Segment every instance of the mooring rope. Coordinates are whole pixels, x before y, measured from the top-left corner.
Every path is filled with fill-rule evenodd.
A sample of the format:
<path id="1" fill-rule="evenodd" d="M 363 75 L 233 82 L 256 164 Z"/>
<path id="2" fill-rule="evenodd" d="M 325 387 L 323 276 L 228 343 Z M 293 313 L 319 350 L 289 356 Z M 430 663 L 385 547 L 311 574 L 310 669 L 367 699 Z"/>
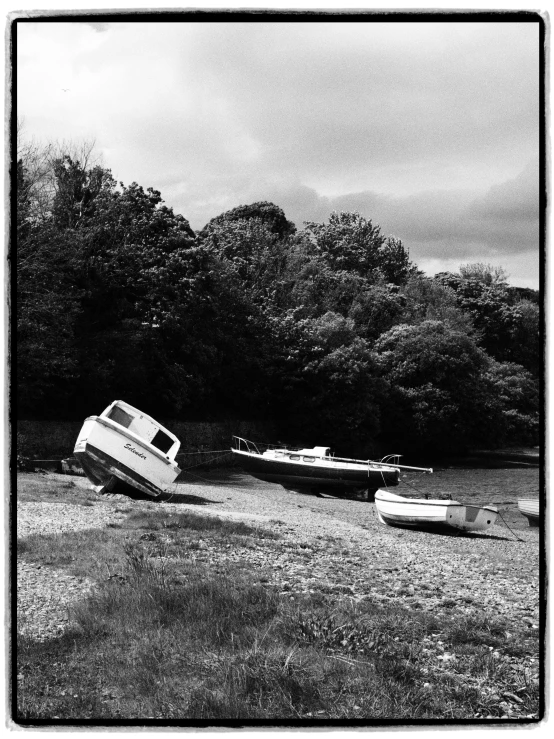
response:
<path id="1" fill-rule="evenodd" d="M 523 539 L 520 539 L 511 528 L 506 521 L 502 515 L 500 511 L 498 511 L 498 515 L 512 534 L 515 536 L 516 540 L 521 541 L 519 542 L 524 542 L 527 540 Z"/>
<path id="2" fill-rule="evenodd" d="M 185 451 L 181 450 L 178 454 L 203 454 L 220 453 L 224 452 L 229 453 L 229 448 L 222 450 L 218 450 L 196 451 Z"/>
<path id="3" fill-rule="evenodd" d="M 186 468 L 181 468 L 181 471 L 184 472 L 197 467 L 208 464 L 211 462 L 223 459 L 223 458 L 232 454 L 229 450 L 220 450 L 225 453 L 222 457 L 215 458 L 208 460 L 204 460 L 196 464 L 190 466 Z M 214 452 L 210 452 L 215 454 L 215 449 Z"/>
<path id="4" fill-rule="evenodd" d="M 184 470 L 187 474 L 199 480 L 210 483 L 220 485 L 236 485 L 236 482 L 231 481 L 213 480 L 206 478 Z"/>
<path id="5" fill-rule="evenodd" d="M 416 492 L 425 497 L 427 494 L 420 490 L 414 485 L 406 480 L 402 479 L 399 481 L 407 485 L 415 490 Z"/>

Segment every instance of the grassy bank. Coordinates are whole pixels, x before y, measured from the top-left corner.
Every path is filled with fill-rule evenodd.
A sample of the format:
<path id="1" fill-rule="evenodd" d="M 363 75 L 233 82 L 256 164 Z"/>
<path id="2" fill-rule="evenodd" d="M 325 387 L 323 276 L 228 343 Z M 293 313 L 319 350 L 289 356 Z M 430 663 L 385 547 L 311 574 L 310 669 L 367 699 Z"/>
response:
<path id="1" fill-rule="evenodd" d="M 303 720 L 312 721 L 510 718 L 521 722 L 537 716 L 540 689 L 521 659 L 538 653 L 538 633 L 524 626 L 484 617 L 470 617 L 450 611 L 433 614 L 396 607 L 382 608 L 368 599 L 331 598 L 326 592 L 282 593 L 272 586 L 269 567 L 253 567 L 248 554 L 253 547 L 264 550 L 267 563 L 287 543 L 272 531 L 234 521 L 151 505 L 139 509 L 126 503 L 114 503 L 127 516 L 104 530 L 83 530 L 48 536 L 34 535 L 18 541 L 18 558 L 92 579 L 99 583 L 92 596 L 72 607 L 72 626 L 60 637 L 37 641 L 21 635 L 17 641 L 17 719 L 23 721 L 69 719 L 109 720 L 148 719 L 209 722 Z M 242 560 L 207 566 L 199 556 L 206 547 L 244 552 Z M 95 505 L 88 491 L 69 486 L 63 490 L 63 501 Z M 55 490 L 29 484 L 20 493 L 25 500 L 52 499 Z"/>

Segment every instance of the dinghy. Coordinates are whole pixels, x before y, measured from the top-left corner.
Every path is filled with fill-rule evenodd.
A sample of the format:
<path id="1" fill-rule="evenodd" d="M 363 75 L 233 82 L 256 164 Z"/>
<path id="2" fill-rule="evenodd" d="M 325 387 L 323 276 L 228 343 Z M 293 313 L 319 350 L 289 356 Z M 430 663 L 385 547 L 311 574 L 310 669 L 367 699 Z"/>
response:
<path id="1" fill-rule="evenodd" d="M 317 446 L 312 448 L 290 449 L 286 447 L 268 448 L 261 452 L 258 445 L 241 437 L 235 437 L 232 451 L 238 463 L 247 473 L 260 480 L 279 484 L 288 489 L 301 492 L 324 493 L 335 495 L 368 493 L 371 498 L 380 485 L 398 486 L 400 469 L 406 469 L 431 472 L 433 470 L 399 465 L 390 462 L 391 456 L 380 462 L 337 457 L 331 456 L 329 447 Z"/>
<path id="2" fill-rule="evenodd" d="M 391 526 L 432 530 L 442 530 L 455 529 L 465 531 L 484 531 L 494 524 L 498 513 L 497 507 L 489 506 L 480 507 L 471 505 L 465 505 L 457 501 L 445 499 L 408 498 L 397 495 L 386 490 L 379 489 L 375 494 L 375 503 L 378 515 L 380 521 Z"/>
<path id="3" fill-rule="evenodd" d="M 518 499 L 518 505 L 519 511 L 525 516 L 527 517 L 530 527 L 539 527 L 540 503 L 538 499 Z"/>
<path id="4" fill-rule="evenodd" d="M 100 493 L 122 493 L 136 498 L 136 491 L 157 498 L 177 477 L 181 471 L 174 460 L 180 445 L 178 438 L 152 418 L 123 401 L 117 400 L 112 403 L 98 416 L 91 416 L 86 419 L 78 437 L 74 450 L 74 454 L 91 482 L 94 490 Z"/>

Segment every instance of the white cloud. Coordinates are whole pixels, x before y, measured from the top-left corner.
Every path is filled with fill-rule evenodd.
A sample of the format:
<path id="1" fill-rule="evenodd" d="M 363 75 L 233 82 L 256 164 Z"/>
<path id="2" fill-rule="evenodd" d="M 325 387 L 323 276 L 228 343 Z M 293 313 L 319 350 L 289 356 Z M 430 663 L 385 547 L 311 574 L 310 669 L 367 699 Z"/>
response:
<path id="1" fill-rule="evenodd" d="M 530 160 L 537 160 L 539 123 L 538 24 L 508 23 L 297 23 L 263 22 L 95 23 L 92 15 L 85 22 L 18 25 L 18 105 L 29 135 L 48 140 L 93 138 L 116 179 L 158 188 L 166 201 L 198 228 L 221 211 L 254 200 L 272 199 L 295 221 L 326 219 L 333 208 L 357 209 L 405 241 L 423 259 L 474 254 L 493 255 L 538 252 L 536 170 L 522 171 Z"/>

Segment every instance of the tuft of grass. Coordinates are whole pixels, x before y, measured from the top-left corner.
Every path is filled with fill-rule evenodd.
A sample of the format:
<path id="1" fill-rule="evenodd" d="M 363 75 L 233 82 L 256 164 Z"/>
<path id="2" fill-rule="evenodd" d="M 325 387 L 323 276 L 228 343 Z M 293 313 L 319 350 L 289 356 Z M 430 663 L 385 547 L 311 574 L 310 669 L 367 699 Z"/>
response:
<path id="1" fill-rule="evenodd" d="M 223 682 L 212 680 L 193 693 L 187 710 L 190 716 L 207 719 L 243 718 L 258 719 L 270 716 L 278 718 L 298 718 L 311 711 L 323 709 L 324 704 L 322 700 L 324 687 L 328 675 L 321 665 L 321 658 L 317 653 L 279 645 L 262 648 L 256 643 L 248 650 L 231 660 L 226 668 Z"/>
<path id="2" fill-rule="evenodd" d="M 89 485 L 84 478 L 72 479 L 64 475 L 53 473 L 20 473 L 17 480 L 18 488 L 18 502 L 32 502 L 69 503 L 77 505 L 89 505 L 94 502 L 98 502 L 100 498 L 91 490 Z"/>
<path id="3" fill-rule="evenodd" d="M 255 536 L 261 539 L 276 539 L 280 538 L 279 534 L 269 530 L 249 525 L 243 522 L 210 515 L 204 516 L 190 512 L 176 513 L 171 512 L 146 510 L 134 512 L 129 515 L 125 524 L 126 528 L 133 529 L 164 530 L 178 530 L 212 532 L 219 534 L 225 534 L 237 536 Z"/>
<path id="4" fill-rule="evenodd" d="M 251 546 L 256 542 L 271 544 L 279 536 L 270 531 L 247 525 L 243 522 L 189 513 L 174 514 L 169 512 L 149 509 L 133 512 L 120 522 L 111 522 L 102 530 L 92 529 L 45 535 L 34 534 L 17 541 L 17 555 L 26 560 L 48 566 L 65 568 L 72 574 L 100 580 L 122 571 L 128 563 L 126 557 L 125 546 L 140 532 L 147 532 L 141 545 L 148 548 L 149 556 L 161 556 L 162 548 L 164 556 L 180 560 L 189 558 L 190 551 L 203 549 L 207 544 L 201 540 L 206 538 L 213 546 L 238 548 Z"/>
<path id="5" fill-rule="evenodd" d="M 329 648 L 340 649 L 345 652 L 364 654 L 378 654 L 384 649 L 397 649 L 398 644 L 419 644 L 422 638 L 437 628 L 438 624 L 436 617 L 426 613 L 411 613 L 410 618 L 406 618 L 406 611 L 396 608 L 382 609 L 366 601 L 356 605 L 346 602 L 339 607 L 330 611 L 324 599 L 323 606 L 312 609 L 301 606 L 292 616 L 286 627 L 293 630 L 299 640 L 308 643 L 320 643 Z"/>
<path id="6" fill-rule="evenodd" d="M 102 579 L 124 565 L 124 554 L 121 544 L 120 538 L 109 530 L 86 529 L 84 530 L 65 532 L 61 534 L 43 535 L 35 534 L 17 540 L 17 555 L 24 560 L 58 568 L 65 568 L 73 575 Z"/>
<path id="7" fill-rule="evenodd" d="M 126 576 L 102 588 L 83 606 L 75 607 L 73 615 L 79 627 L 84 633 L 106 629 L 109 622 L 113 633 L 152 628 L 167 628 L 176 625 L 186 633 L 194 631 L 198 637 L 215 645 L 225 642 L 234 635 L 235 640 L 245 630 L 270 618 L 276 611 L 277 599 L 272 591 L 250 582 L 239 574 L 229 577 L 210 577 L 206 569 L 193 564 L 180 570 L 178 579 L 174 577 L 163 554 L 154 558 L 136 543 L 128 543 L 125 548 L 126 562 Z"/>
<path id="8" fill-rule="evenodd" d="M 507 628 L 504 622 L 493 620 L 489 615 L 479 616 L 472 615 L 467 617 L 462 617 L 458 619 L 452 624 L 446 626 L 445 633 L 446 637 L 455 645 L 469 644 L 474 645 L 484 645 L 496 647 L 505 645 L 507 641 Z"/>

